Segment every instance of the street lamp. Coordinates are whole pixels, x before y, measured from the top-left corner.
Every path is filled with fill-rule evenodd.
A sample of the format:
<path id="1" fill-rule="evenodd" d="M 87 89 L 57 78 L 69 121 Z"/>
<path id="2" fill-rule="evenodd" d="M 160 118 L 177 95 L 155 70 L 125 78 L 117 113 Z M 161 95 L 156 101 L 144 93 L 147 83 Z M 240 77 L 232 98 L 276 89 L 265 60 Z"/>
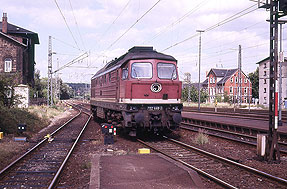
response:
<path id="1" fill-rule="evenodd" d="M 198 111 L 200 111 L 200 71 L 201 57 L 201 33 L 205 31 L 203 30 L 196 30 L 196 32 L 199 32 L 199 73 L 198 88 Z"/>

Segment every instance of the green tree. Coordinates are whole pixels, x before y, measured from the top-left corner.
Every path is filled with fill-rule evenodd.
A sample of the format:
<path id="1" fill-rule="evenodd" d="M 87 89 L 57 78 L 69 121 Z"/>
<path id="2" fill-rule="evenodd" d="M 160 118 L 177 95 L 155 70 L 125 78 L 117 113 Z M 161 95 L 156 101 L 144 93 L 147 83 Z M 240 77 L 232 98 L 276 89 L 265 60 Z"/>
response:
<path id="1" fill-rule="evenodd" d="M 190 90 L 191 102 L 198 102 L 198 90 L 195 86 L 191 86 Z M 189 91 L 188 87 L 185 87 L 182 91 L 182 100 L 184 101 L 188 101 L 188 89 Z M 208 96 L 208 95 L 205 91 L 201 89 L 201 94 L 200 92 L 201 97 L 200 99 L 201 103 L 205 102 Z"/>
<path id="2" fill-rule="evenodd" d="M 60 80 L 60 97 L 61 101 L 63 99 L 68 99 L 74 96 L 74 92 L 72 88 L 67 84 L 62 82 L 62 80 Z"/>
<path id="3" fill-rule="evenodd" d="M 19 103 L 19 99 L 20 97 L 14 93 L 14 89 L 17 83 L 17 79 L 16 79 L 12 77 L 6 77 L 2 75 L 1 77 L 0 75 L 0 105 L 5 106 L 9 108 Z M 17 75 L 14 77 L 18 77 Z"/>
<path id="4" fill-rule="evenodd" d="M 257 67 L 256 71 L 252 72 L 254 73 L 249 73 L 248 76 L 249 77 L 252 84 L 252 97 L 255 98 L 259 98 L 259 67 Z"/>
<path id="5" fill-rule="evenodd" d="M 47 78 L 40 78 L 40 71 L 38 70 L 36 70 L 34 76 L 34 83 L 35 83 L 33 88 L 30 88 L 30 98 L 46 98 L 47 96 Z"/>
<path id="6" fill-rule="evenodd" d="M 224 98 L 223 101 L 226 102 L 230 102 L 230 97 L 225 90 L 224 94 Z"/>

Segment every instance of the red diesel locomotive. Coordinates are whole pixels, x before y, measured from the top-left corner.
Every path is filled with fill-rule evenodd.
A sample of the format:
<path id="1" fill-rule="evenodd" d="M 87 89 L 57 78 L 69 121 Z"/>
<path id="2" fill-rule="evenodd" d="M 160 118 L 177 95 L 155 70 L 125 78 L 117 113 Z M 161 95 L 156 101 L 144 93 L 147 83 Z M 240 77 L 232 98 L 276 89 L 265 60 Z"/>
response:
<path id="1" fill-rule="evenodd" d="M 182 107 L 181 98 L 181 92 L 182 84 L 179 80 L 177 68 L 177 61 L 174 57 L 157 52 L 151 47 L 132 47 L 127 53 L 116 59 L 108 63 L 91 78 L 91 108 L 95 120 L 105 120 L 105 122 L 111 123 L 119 129 L 128 132 L 131 136 L 135 136 L 137 132 L 148 131 L 158 132 L 172 130 L 177 128 L 182 119 L 181 114 Z"/>

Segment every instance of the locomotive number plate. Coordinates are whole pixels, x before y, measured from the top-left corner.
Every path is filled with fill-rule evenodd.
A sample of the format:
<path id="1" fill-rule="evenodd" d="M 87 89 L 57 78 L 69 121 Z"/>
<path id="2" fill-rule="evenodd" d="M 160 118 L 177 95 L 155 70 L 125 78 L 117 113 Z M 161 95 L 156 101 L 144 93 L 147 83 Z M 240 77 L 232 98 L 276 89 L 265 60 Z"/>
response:
<path id="1" fill-rule="evenodd" d="M 161 91 L 162 89 L 162 85 L 159 83 L 153 83 L 151 86 L 151 91 L 157 93 Z"/>

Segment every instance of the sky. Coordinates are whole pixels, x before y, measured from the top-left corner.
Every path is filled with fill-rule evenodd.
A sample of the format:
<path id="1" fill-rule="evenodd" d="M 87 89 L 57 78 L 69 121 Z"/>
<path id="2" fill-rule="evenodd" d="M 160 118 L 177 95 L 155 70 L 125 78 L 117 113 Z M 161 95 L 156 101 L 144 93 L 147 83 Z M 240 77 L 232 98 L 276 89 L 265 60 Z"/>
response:
<path id="1" fill-rule="evenodd" d="M 48 57 L 48 38 L 52 35 L 53 65 L 54 71 L 87 52 L 87 58 L 77 61 L 72 65 L 57 72 L 64 82 L 89 83 L 92 76 L 108 62 L 125 53 L 134 46 L 152 46 L 159 52 L 174 56 L 178 61 L 180 80 L 184 80 L 184 73 L 190 72 L 192 82 L 198 82 L 199 66 L 199 34 L 198 30 L 202 30 L 201 35 L 201 44 L 200 75 L 201 81 L 205 80 L 207 72 L 212 68 L 234 69 L 238 67 L 239 45 L 242 49 L 241 54 L 242 70 L 246 73 L 254 72 L 258 66 L 256 63 L 269 56 L 269 23 L 265 20 L 269 19 L 269 12 L 264 9 L 258 7 L 258 3 L 250 0 L 129 0 L 41 0 L 35 1 L 27 0 L 1 0 L 0 14 L 7 13 L 8 22 L 39 34 L 40 45 L 36 45 L 36 69 L 40 70 L 41 77 L 47 77 Z M 285 41 L 284 34 L 286 30 L 283 25 L 283 47 Z"/>

